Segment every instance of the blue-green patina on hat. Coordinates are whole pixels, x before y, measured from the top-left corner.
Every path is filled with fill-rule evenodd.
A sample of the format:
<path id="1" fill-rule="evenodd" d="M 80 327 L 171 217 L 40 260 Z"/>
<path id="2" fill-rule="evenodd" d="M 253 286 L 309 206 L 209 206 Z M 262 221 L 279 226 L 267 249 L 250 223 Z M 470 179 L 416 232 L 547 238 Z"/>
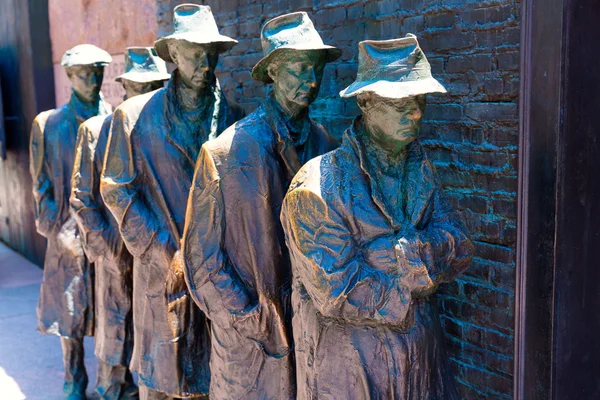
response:
<path id="1" fill-rule="evenodd" d="M 331 62 L 340 57 L 342 53 L 341 49 L 323 43 L 322 39 L 306 12 L 295 12 L 276 17 L 266 22 L 261 31 L 261 41 L 264 57 L 252 68 L 252 77 L 256 80 L 271 84 L 272 80 L 267 73 L 267 67 L 277 56 L 286 51 L 293 50 L 299 51 L 306 50 L 319 50 L 325 52 L 326 62 Z"/>
<path id="2" fill-rule="evenodd" d="M 164 81 L 170 79 L 170 74 L 168 73 L 165 61 L 158 57 L 153 47 L 128 47 L 124 53 L 125 69 L 124 73 L 115 78 L 115 81 L 120 82 L 124 79 L 130 81 L 143 83 L 155 81 Z"/>
<path id="3" fill-rule="evenodd" d="M 203 45 L 214 48 L 219 53 L 225 52 L 237 44 L 237 40 L 231 38 L 220 34 L 215 20 L 210 7 L 196 4 L 182 4 L 174 8 L 174 32 L 170 35 L 160 38 L 154 43 L 154 47 L 159 57 L 168 62 L 172 62 L 168 48 L 168 43 L 174 41 L 180 40 L 195 44 Z"/>
<path id="4" fill-rule="evenodd" d="M 99 66 L 106 66 L 112 62 L 112 58 L 108 52 L 96 46 L 89 44 L 80 44 L 66 51 L 61 60 L 61 66 L 68 67 L 88 65 Z"/>
<path id="5" fill-rule="evenodd" d="M 431 75 L 431 67 L 417 40 L 416 36 L 409 33 L 404 38 L 378 41 L 372 40 L 363 41 L 359 43 L 358 67 L 357 78 L 350 86 L 340 92 L 340 96 L 345 98 L 355 96 L 362 93 L 371 92 L 381 97 L 397 99 L 430 93 L 446 93 L 446 88 Z"/>

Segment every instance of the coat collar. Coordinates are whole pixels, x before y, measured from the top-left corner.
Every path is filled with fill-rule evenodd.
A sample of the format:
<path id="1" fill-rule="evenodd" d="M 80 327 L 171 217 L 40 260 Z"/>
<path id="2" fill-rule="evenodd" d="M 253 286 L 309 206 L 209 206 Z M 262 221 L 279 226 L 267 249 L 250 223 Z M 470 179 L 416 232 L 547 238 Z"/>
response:
<path id="1" fill-rule="evenodd" d="M 176 88 L 179 77 L 179 72 L 175 70 L 165 89 L 165 100 L 166 104 L 165 109 L 165 118 L 168 130 L 167 140 L 171 141 L 192 164 L 195 164 L 197 155 L 202 144 L 207 141 L 215 138 L 227 127 L 228 105 L 220 87 L 218 80 L 216 80 L 212 88 L 212 101 L 204 110 L 184 110 L 179 101 Z M 188 142 L 190 138 L 197 141 L 196 146 L 191 146 Z"/>
<path id="2" fill-rule="evenodd" d="M 269 126 L 274 133 L 275 145 L 275 152 L 284 169 L 287 182 L 290 182 L 306 160 L 304 160 L 311 144 L 310 141 L 312 127 L 312 123 L 307 113 L 300 136 L 297 140 L 293 140 L 288 124 L 290 118 L 284 112 L 272 96 L 265 101 L 264 108 L 265 118 Z"/>
<path id="3" fill-rule="evenodd" d="M 265 102 L 265 110 L 268 123 L 276 134 L 278 142 L 288 142 L 296 147 L 304 145 L 307 141 L 310 135 L 311 127 L 311 122 L 307 112 L 300 136 L 297 140 L 294 141 L 288 125 L 291 118 L 287 115 L 272 96 L 269 96 Z"/>
<path id="4" fill-rule="evenodd" d="M 416 141 L 409 145 L 405 166 L 406 170 L 404 176 L 406 180 L 405 190 L 407 195 L 407 204 L 406 209 L 407 215 L 413 226 L 418 226 L 421 220 L 435 188 L 433 167 L 428 160 L 420 144 Z M 351 148 L 358 158 L 361 169 L 366 176 L 370 186 L 372 199 L 394 229 L 399 231 L 401 222 L 395 219 L 393 215 L 399 215 L 395 210 L 391 210 L 384 199 L 386 188 L 380 186 L 370 170 L 372 163 L 368 162 L 362 118 L 358 117 L 344 135 L 344 142 Z"/>
<path id="5" fill-rule="evenodd" d="M 77 120 L 78 124 L 80 124 L 92 117 L 100 115 L 107 115 L 112 111 L 112 107 L 107 103 L 104 100 L 102 93 L 101 92 L 97 102 L 92 104 L 84 102 L 80 98 L 73 89 L 68 105 L 70 109 L 71 109 Z"/>

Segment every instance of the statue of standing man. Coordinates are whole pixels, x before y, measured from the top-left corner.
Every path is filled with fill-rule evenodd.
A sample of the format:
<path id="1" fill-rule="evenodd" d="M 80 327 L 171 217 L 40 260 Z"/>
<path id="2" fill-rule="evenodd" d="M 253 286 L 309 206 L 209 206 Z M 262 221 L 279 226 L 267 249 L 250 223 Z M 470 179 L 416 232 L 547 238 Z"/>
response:
<path id="1" fill-rule="evenodd" d="M 430 66 L 414 35 L 408 34 L 405 38 L 383 41 L 364 41 L 359 44 L 358 78 L 340 94 L 344 97 L 357 96 L 362 114 L 347 131 L 339 149 L 312 160 L 298 173 L 284 201 L 281 217 L 291 255 L 294 280 L 293 300 L 294 318 L 293 324 L 298 368 L 298 399 L 425 399 L 446 400 L 459 399 L 443 348 L 442 332 L 434 294 L 439 284 L 451 282 L 468 268 L 474 249 L 457 214 L 452 208 L 439 185 L 435 172 L 418 140 L 426 93 L 447 92 L 431 75 Z"/>
<path id="2" fill-rule="evenodd" d="M 96 389 L 102 400 L 134 399 L 138 397 L 138 392 L 129 369 L 133 342 L 132 309 L 132 275 L 133 259 L 121 240 L 117 223 L 105 206 L 100 194 L 100 179 L 108 136 L 112 118 L 111 114 L 93 117 L 81 124 L 79 128 L 75 161 L 72 178 L 72 189 L 70 201 L 82 236 L 87 257 L 95 265 L 95 301 L 96 305 L 95 334 L 95 354 L 98 360 L 98 375 Z M 114 79 L 123 85 L 127 99 L 159 89 L 170 78 L 165 62 L 156 55 L 153 48 L 141 47 L 129 47 L 125 53 L 125 73 Z"/>
<path id="3" fill-rule="evenodd" d="M 183 250 L 186 282 L 195 301 L 211 320 L 212 342 L 210 399 L 295 399 L 295 372 L 292 353 L 290 296 L 291 292 L 291 270 L 279 217 L 281 205 L 291 179 L 305 162 L 336 147 L 339 143 L 309 117 L 308 108 L 317 97 L 325 65 L 341 56 L 341 50 L 324 44 L 306 13 L 298 12 L 274 18 L 264 25 L 261 35 L 264 56 L 253 69 L 253 78 L 273 85 L 272 95 L 254 112 L 228 129 L 217 139 L 206 143 L 201 150 L 189 199 L 183 243 Z"/>
<path id="4" fill-rule="evenodd" d="M 165 88 L 126 100 L 114 113 L 100 189 L 105 204 L 117 221 L 121 237 L 134 259 L 133 280 L 133 304 L 134 346 L 131 369 L 139 374 L 140 398 L 146 400 L 200 397 L 208 393 L 209 383 L 210 335 L 205 315 L 190 301 L 183 277 L 178 253 L 184 225 L 186 204 L 199 151 L 203 143 L 216 137 L 241 116 L 238 109 L 229 104 L 214 74 L 220 53 L 227 51 L 237 43 L 234 39 L 220 35 L 210 7 L 184 3 L 174 9 L 174 33 L 155 42 L 156 52 L 163 60 L 173 62 L 177 67 Z"/>
<path id="5" fill-rule="evenodd" d="M 68 103 L 57 109 L 43 112 L 35 118 L 31 131 L 30 160 L 30 171 L 32 176 L 37 231 L 48 239 L 44 265 L 44 276 L 38 303 L 38 329 L 41 333 L 58 335 L 61 339 L 65 372 L 64 392 L 68 400 L 84 400 L 88 379 L 84 363 L 83 337 L 93 334 L 94 311 L 93 268 L 84 253 L 82 239 L 69 203 L 72 171 L 75 157 L 77 133 L 80 124 L 93 116 L 110 114 L 111 106 L 103 100 L 100 90 L 102 84 L 104 69 L 112 60 L 107 52 L 93 45 L 83 44 L 66 51 L 61 61 L 72 84 L 72 94 Z"/>

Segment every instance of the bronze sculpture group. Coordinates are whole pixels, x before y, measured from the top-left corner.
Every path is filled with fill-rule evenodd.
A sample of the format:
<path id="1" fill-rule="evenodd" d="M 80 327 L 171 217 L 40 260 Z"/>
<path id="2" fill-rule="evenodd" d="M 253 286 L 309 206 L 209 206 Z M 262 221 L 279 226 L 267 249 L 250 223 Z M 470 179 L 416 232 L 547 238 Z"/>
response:
<path id="1" fill-rule="evenodd" d="M 197 398 L 228 399 L 458 399 L 444 353 L 434 294 L 439 284 L 451 282 L 469 266 L 473 249 L 462 224 L 445 197 L 418 138 L 426 94 L 446 91 L 431 75 L 430 66 L 415 37 L 359 43 L 358 77 L 340 96 L 356 96 L 362 113 L 346 132 L 341 144 L 308 115 L 309 106 L 317 97 L 325 65 L 341 56 L 341 50 L 324 43 L 305 12 L 290 13 L 268 21 L 260 32 L 264 56 L 252 70 L 253 79 L 273 85 L 270 94 L 256 111 L 246 116 L 224 95 L 214 74 L 219 56 L 238 42 L 220 34 L 209 6 L 185 4 L 174 9 L 174 34 L 158 39 L 153 48 L 128 48 L 126 55 L 127 71 L 118 78 L 127 92 L 126 100 L 111 114 L 100 93 L 103 68 L 111 61 L 107 52 L 90 45 L 77 45 L 62 59 L 74 89 L 69 104 L 38 115 L 32 128 L 31 161 L 38 231 L 49 239 L 38 311 L 40 332 L 61 336 L 65 365 L 65 394 L 68 399 L 85 399 L 87 377 L 83 363 L 83 336 L 95 333 L 95 353 L 99 361 L 97 391 L 102 399 L 152 399 Z M 172 62 L 177 67 L 169 78 L 164 61 Z M 129 369 L 138 375 L 139 394 Z"/>

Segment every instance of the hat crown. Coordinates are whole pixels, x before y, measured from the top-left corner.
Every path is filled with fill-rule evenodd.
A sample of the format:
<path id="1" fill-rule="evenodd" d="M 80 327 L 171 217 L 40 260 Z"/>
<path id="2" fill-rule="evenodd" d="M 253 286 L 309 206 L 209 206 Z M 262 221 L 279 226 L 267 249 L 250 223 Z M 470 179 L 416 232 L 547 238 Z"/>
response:
<path id="1" fill-rule="evenodd" d="M 165 61 L 159 58 L 153 48 L 149 47 L 128 47 L 125 53 L 125 73 L 132 72 L 149 72 L 168 73 Z"/>
<path id="2" fill-rule="evenodd" d="M 432 77 L 430 65 L 425 55 L 420 47 L 416 36 L 408 33 L 405 38 L 380 41 L 368 40 L 359 43 L 359 48 L 357 80 L 366 82 L 383 80 L 393 82 L 412 82 Z"/>
<path id="3" fill-rule="evenodd" d="M 310 44 L 320 46 L 324 45 L 322 39 L 306 12 L 296 12 L 277 17 L 267 22 L 263 27 L 261 33 L 261 42 L 264 55 L 266 56 L 278 48 L 285 46 L 300 46 Z"/>
<path id="4" fill-rule="evenodd" d="M 73 47 L 65 52 L 61 59 L 61 66 L 68 67 L 83 65 L 92 65 L 97 64 L 105 66 L 111 62 L 112 58 L 109 53 L 102 49 L 91 44 L 81 44 Z"/>
<path id="5" fill-rule="evenodd" d="M 174 8 L 174 34 L 190 32 L 199 32 L 201 31 L 209 35 L 219 34 L 218 27 L 211 10 L 210 6 L 191 4 L 182 4 Z"/>

